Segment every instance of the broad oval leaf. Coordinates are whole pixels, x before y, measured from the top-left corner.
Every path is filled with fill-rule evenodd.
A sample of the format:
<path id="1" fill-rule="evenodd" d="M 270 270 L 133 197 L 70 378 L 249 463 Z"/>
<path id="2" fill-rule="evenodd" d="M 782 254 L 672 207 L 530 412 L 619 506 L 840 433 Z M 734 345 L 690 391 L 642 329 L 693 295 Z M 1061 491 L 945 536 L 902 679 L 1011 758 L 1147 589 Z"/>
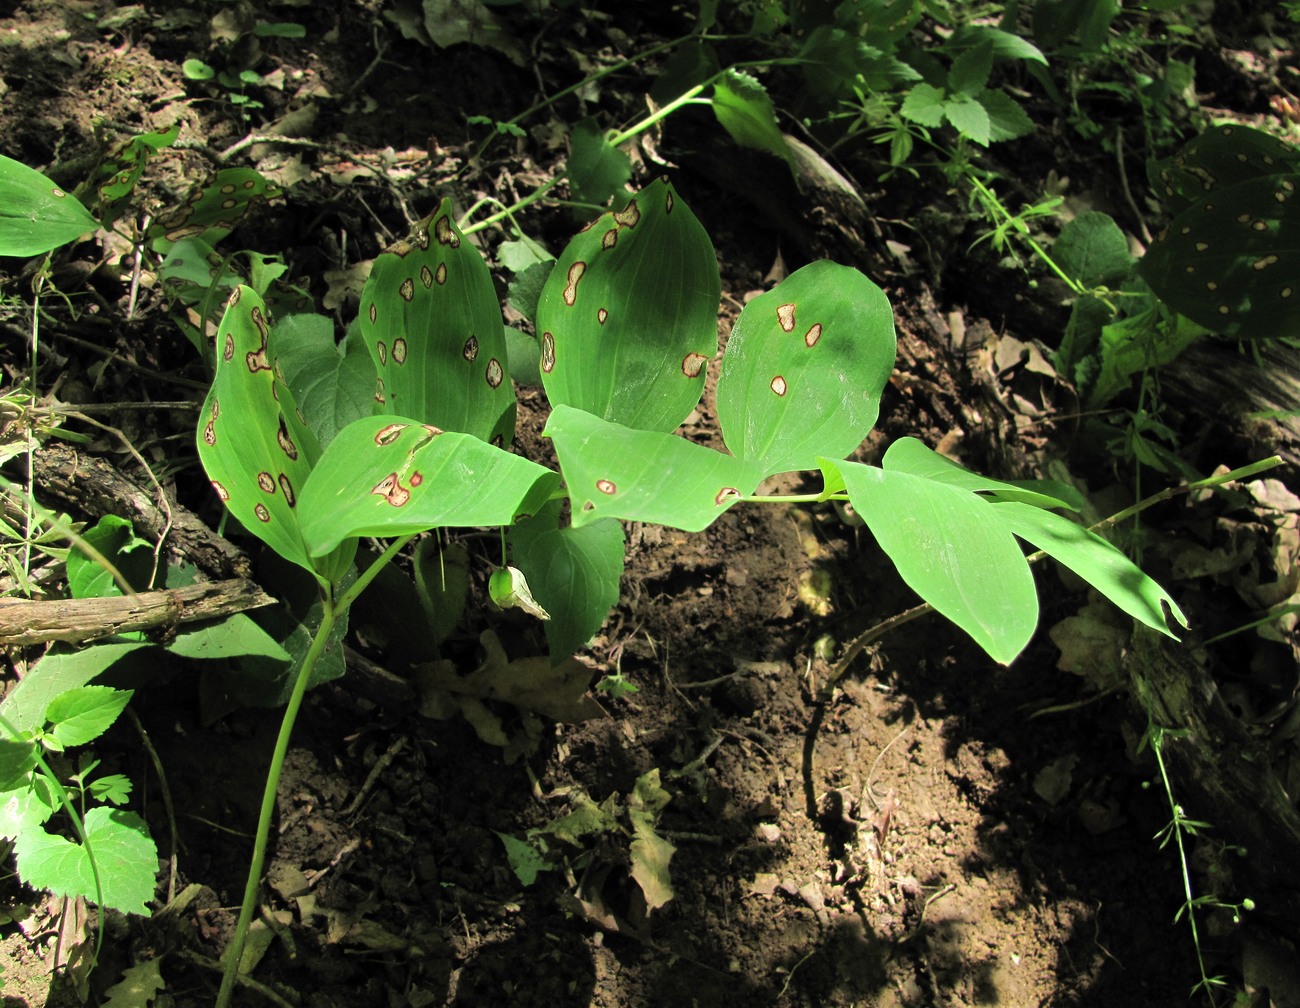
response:
<path id="1" fill-rule="evenodd" d="M 706 528 L 740 497 L 751 494 L 763 477 L 751 464 L 669 433 L 632 429 L 566 406 L 555 407 L 542 434 L 553 439 L 573 505 L 572 525 L 580 527 L 605 516 L 665 525 L 693 532 Z"/>
<path id="2" fill-rule="evenodd" d="M 1038 619 L 1038 602 L 1033 578 L 1019 543 L 988 501 L 967 490 L 910 473 L 872 467 L 856 463 L 823 460 L 830 481 L 841 480 L 854 507 L 909 586 L 938 611 L 967 632 L 994 660 L 1007 665 L 1022 651 L 1032 635 Z"/>
<path id="3" fill-rule="evenodd" d="M 149 229 L 149 236 L 171 242 L 187 236 L 216 232 L 207 236 L 209 242 L 228 234 L 255 204 L 282 196 L 283 190 L 254 169 L 240 167 L 223 169 L 205 183 L 194 188 L 181 206 L 171 213 L 158 219 Z"/>
<path id="4" fill-rule="evenodd" d="M 316 564 L 304 546 L 298 523 L 299 497 L 319 453 L 318 443 L 302 419 L 276 362 L 271 321 L 265 303 L 251 288 L 240 285 L 231 295 L 218 330 L 216 375 L 199 419 L 197 437 L 198 454 L 215 491 L 241 524 L 286 559 L 313 572 L 319 571 L 333 580 L 334 566 Z"/>
<path id="5" fill-rule="evenodd" d="M 1151 163 L 1147 171 L 1154 190 L 1163 197 L 1171 212 L 1176 214 L 1203 200 L 1211 193 L 1249 180 L 1272 175 L 1300 173 L 1300 150 L 1293 144 L 1260 130 L 1233 123 L 1214 126 L 1188 142 L 1174 157 Z"/>
<path id="6" fill-rule="evenodd" d="M 870 433 L 878 415 L 880 398 L 895 361 L 896 342 L 891 305 L 882 290 L 857 270 L 823 260 L 804 267 L 745 306 L 728 339 L 717 389 L 717 410 L 726 446 L 735 456 L 761 468 L 764 476 L 779 472 L 817 468 L 819 457 L 844 458 Z"/>
<path id="7" fill-rule="evenodd" d="M 885 469 L 910 473 L 970 491 L 983 491 L 996 500 L 1019 501 L 1040 508 L 1066 508 L 1076 511 L 1083 509 L 1084 500 L 1077 490 L 1063 483 L 1052 480 L 1041 480 L 1008 482 L 996 480 L 973 472 L 935 452 L 918 439 L 905 437 L 892 443 L 881 460 Z"/>
<path id="8" fill-rule="evenodd" d="M 32 256 L 42 254 L 70 242 L 96 229 L 99 225 L 77 198 L 67 193 L 44 175 L 13 159 L 0 155 L 0 256 Z"/>
<path id="9" fill-rule="evenodd" d="M 538 305 L 536 327 L 540 334 L 542 382 L 552 406 L 567 405 L 631 428 L 668 432 L 676 428 L 695 406 L 704 388 L 706 366 L 717 351 L 716 322 L 721 284 L 713 247 L 702 225 L 665 179 L 647 185 L 623 210 L 604 214 L 571 241 L 549 275 Z"/>
<path id="10" fill-rule="evenodd" d="M 436 211 L 416 224 L 410 236 L 387 249 L 376 260 L 361 296 L 360 328 L 377 370 L 376 412 L 414 418 L 419 422 L 505 444 L 513 434 L 515 411 L 514 390 L 509 378 L 502 315 L 489 269 L 476 248 L 463 236 L 453 220 L 450 199 L 444 199 Z"/>
<path id="11" fill-rule="evenodd" d="M 558 484 L 559 474 L 490 444 L 473 435 L 442 430 L 409 418 L 385 416 L 357 419 L 338 434 L 321 457 L 302 491 L 299 509 L 303 537 L 314 557 L 328 553 L 345 540 L 363 536 L 395 537 L 445 526 L 507 526 L 524 514 L 535 514 Z"/>

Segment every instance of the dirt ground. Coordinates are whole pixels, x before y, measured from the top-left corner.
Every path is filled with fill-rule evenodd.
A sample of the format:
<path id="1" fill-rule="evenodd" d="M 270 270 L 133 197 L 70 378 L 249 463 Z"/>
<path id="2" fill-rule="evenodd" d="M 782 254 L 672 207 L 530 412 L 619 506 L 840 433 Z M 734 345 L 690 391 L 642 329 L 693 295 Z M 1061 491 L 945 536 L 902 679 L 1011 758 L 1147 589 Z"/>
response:
<path id="1" fill-rule="evenodd" d="M 994 664 L 956 629 L 931 615 L 889 634 L 818 711 L 827 651 L 916 602 L 875 545 L 831 508 L 734 508 L 703 535 L 631 525 L 622 601 L 585 654 L 595 672 L 620 672 L 638 691 L 602 701 L 608 716 L 562 726 L 499 708 L 508 748 L 484 743 L 466 720 L 421 717 L 414 685 L 378 691 L 362 666 L 386 661 L 359 616 L 350 672 L 308 696 L 282 787 L 262 921 L 272 938 L 254 975 L 270 993 L 243 992 L 239 1004 L 467 1006 L 1065 1006 L 1183 1006 L 1197 974 L 1176 855 L 1155 840 L 1170 814 L 1149 753 L 1138 749 L 1147 722 L 1126 694 L 1059 667 L 1060 651 L 1046 631 L 1085 606 L 1087 594 L 1046 566 L 1037 571 L 1044 611 L 1039 636 L 1009 669 Z M 240 227 L 230 246 L 284 252 L 318 299 L 337 291 L 327 274 L 369 259 L 433 205 L 474 147 L 466 115 L 506 119 L 531 103 L 541 78 L 588 65 L 570 51 L 625 42 L 631 52 L 675 35 L 674 15 L 608 9 L 584 22 L 575 7 L 556 17 L 528 68 L 469 44 L 438 52 L 404 36 L 388 17 L 403 4 L 273 5 L 274 19 L 306 24 L 306 38 L 266 40 L 261 72 L 284 70 L 248 123 L 218 92 L 183 77 L 185 58 L 212 55 L 212 19 L 232 6 L 27 1 L 0 5 L 0 150 L 69 184 L 105 141 L 179 121 L 182 142 L 158 161 L 148 195 L 161 208 L 241 140 L 227 163 L 252 164 L 290 189 Z M 158 959 L 167 990 L 138 1005 L 211 1005 L 219 975 L 213 968 L 234 921 L 278 711 L 241 708 L 210 721 L 200 676 L 183 664 L 138 689 L 132 708 L 158 753 L 177 818 L 169 826 L 157 776 L 131 725 L 121 723 L 96 751 L 133 779 L 163 860 L 154 918 L 114 918 L 87 996 L 97 1005 L 133 963 Z M 909 266 L 869 235 L 851 255 L 888 290 L 899 317 L 900 362 L 865 459 L 891 438 L 910 433 L 997 477 L 1031 476 L 1070 453 L 1069 429 L 1025 418 L 1025 392 L 1064 414 L 1074 407 L 1062 382 L 997 363 L 1062 320 L 970 263 L 930 272 L 962 236 L 933 235 Z M 77 320 L 52 303 L 38 388 L 74 403 L 201 400 L 204 369 L 150 290 L 125 314 L 130 275 L 87 266 L 96 306 Z M 557 820 L 580 795 L 626 802 L 638 779 L 656 768 L 671 799 L 658 826 L 673 845 L 671 902 L 650 914 L 631 876 L 627 838 L 611 834 L 566 849 L 562 864 L 523 887 L 502 841 Z M 791 270 L 805 253 L 689 146 L 700 141 L 689 122 L 659 138 L 658 151 L 712 236 L 724 267 L 721 334 L 782 255 Z M 67 978 L 49 975 L 75 910 L 8 879 L 0 895 L 15 920 L 0 927 L 4 1008 L 78 1004 Z M 192 409 L 112 415 L 184 505 L 214 524 L 218 513 L 192 455 Z M 1224 911 L 1200 917 L 1205 965 L 1235 988 L 1267 974 L 1273 1005 L 1298 1004 L 1286 948 L 1274 935 L 1245 936 Z M 464 206 L 483 194 L 523 195 L 563 158 L 562 139 L 499 143 L 450 190 Z M 1169 583 L 1202 628 L 1231 623 L 1240 608 L 1195 571 Z M 542 636 L 523 616 L 490 621 L 511 657 L 542 653 Z M 463 670 L 475 668 L 488 615 L 472 612 L 445 649 Z M 11 382 L 24 372 L 22 306 L 6 305 L 3 360 Z M 883 220 L 950 194 L 884 188 L 869 195 Z M 1201 427 L 1196 447 L 1228 464 L 1259 446 Z M 560 208 L 528 217 L 532 235 L 558 249 L 575 224 Z M 540 453 L 537 392 L 522 395 L 519 450 Z M 1252 641 L 1240 661 L 1285 668 L 1290 645 Z M 1203 501 L 1174 505 L 1158 519 L 1171 524 L 1216 521 Z M 1198 887 L 1231 837 L 1195 847 Z M 114 439 L 98 431 L 90 447 L 130 471 L 132 463 Z M 1080 463 L 1074 473 L 1100 494 L 1114 474 Z M 691 436 L 714 436 L 708 398 L 687 425 Z M 1050 139 L 1021 148 L 1030 159 L 1052 157 Z M 608 91 L 568 116 L 613 105 Z M 67 290 L 87 255 L 58 275 Z M 487 557 L 488 546 L 467 535 L 471 556 Z M 1156 573 L 1180 574 L 1159 552 Z"/>

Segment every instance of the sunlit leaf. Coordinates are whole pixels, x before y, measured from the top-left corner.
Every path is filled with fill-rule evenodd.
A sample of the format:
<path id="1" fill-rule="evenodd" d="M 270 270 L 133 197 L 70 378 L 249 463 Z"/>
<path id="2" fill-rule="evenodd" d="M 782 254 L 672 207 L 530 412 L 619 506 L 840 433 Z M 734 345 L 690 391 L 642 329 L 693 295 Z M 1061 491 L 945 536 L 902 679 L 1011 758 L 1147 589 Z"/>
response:
<path id="1" fill-rule="evenodd" d="M 13 159 L 0 155 L 0 256 L 35 256 L 67 244 L 97 228 L 98 223 L 75 197 L 67 193 L 42 174 Z"/>

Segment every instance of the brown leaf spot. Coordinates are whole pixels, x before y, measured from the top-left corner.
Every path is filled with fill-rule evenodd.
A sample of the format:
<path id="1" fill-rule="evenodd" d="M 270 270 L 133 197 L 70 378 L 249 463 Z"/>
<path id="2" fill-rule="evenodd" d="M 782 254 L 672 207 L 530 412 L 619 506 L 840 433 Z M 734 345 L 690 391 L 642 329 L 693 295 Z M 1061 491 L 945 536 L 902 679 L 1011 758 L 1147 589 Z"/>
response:
<path id="1" fill-rule="evenodd" d="M 625 209 L 613 215 L 614 219 L 618 225 L 630 228 L 635 227 L 640 218 L 639 210 L 635 199 L 630 201 Z"/>
<path id="2" fill-rule="evenodd" d="M 435 273 L 435 282 L 440 285 L 444 285 L 447 278 L 447 267 L 445 263 L 440 263 Z"/>
<path id="3" fill-rule="evenodd" d="M 423 424 L 422 427 L 431 437 L 435 437 L 444 433 L 444 430 L 433 425 L 427 424 Z"/>
<path id="4" fill-rule="evenodd" d="M 374 397 L 377 402 L 382 404 L 386 403 L 385 388 L 385 384 L 383 378 L 377 379 L 376 393 Z"/>
<path id="5" fill-rule="evenodd" d="M 395 364 L 403 364 L 407 357 L 407 343 L 405 339 L 400 337 L 394 340 L 392 347 L 392 357 Z"/>
<path id="6" fill-rule="evenodd" d="M 426 288 L 426 289 L 431 287 L 433 283 L 433 272 L 425 265 L 421 267 L 420 274 L 421 281 Z"/>
<path id="7" fill-rule="evenodd" d="M 615 483 L 607 479 L 601 479 L 596 481 L 596 487 L 600 493 L 611 495 L 615 493 L 617 488 Z"/>
<path id="8" fill-rule="evenodd" d="M 227 304 L 229 307 L 233 307 L 239 303 L 242 291 L 242 287 L 236 286 L 228 299 Z"/>
<path id="9" fill-rule="evenodd" d="M 477 338 L 471 335 L 464 344 L 462 352 L 465 359 L 472 362 L 476 359 L 479 349 L 479 344 Z"/>
<path id="10" fill-rule="evenodd" d="M 412 489 L 416 488 L 422 484 L 424 480 L 423 473 L 416 471 L 411 474 L 410 481 L 410 485 Z"/>
<path id="11" fill-rule="evenodd" d="M 271 362 L 267 359 L 265 343 L 264 342 L 262 348 L 256 351 L 251 351 L 246 354 L 246 364 L 250 373 L 256 373 L 260 371 L 271 371 Z"/>
<path id="12" fill-rule="evenodd" d="M 377 305 L 372 302 L 369 307 L 368 314 L 371 324 L 375 323 L 377 319 Z"/>
<path id="13" fill-rule="evenodd" d="M 414 292 L 414 284 L 412 279 L 408 277 L 403 281 L 399 287 L 399 294 L 403 300 L 409 302 L 413 300 Z"/>
<path id="14" fill-rule="evenodd" d="M 223 349 L 223 359 L 228 363 L 233 360 L 235 349 L 233 334 L 228 332 L 225 337 Z"/>
<path id="15" fill-rule="evenodd" d="M 296 507 L 296 496 L 291 482 L 286 474 L 280 473 L 278 479 L 279 483 L 283 492 L 287 504 L 291 507 Z"/>
<path id="16" fill-rule="evenodd" d="M 504 370 L 497 358 L 491 358 L 486 368 L 486 380 L 489 386 L 494 389 L 500 386 L 504 377 Z"/>
<path id="17" fill-rule="evenodd" d="M 674 199 L 672 191 L 670 190 L 666 193 L 665 204 L 665 213 L 670 215 L 673 210 L 674 206 Z"/>
<path id="18" fill-rule="evenodd" d="M 781 376 L 777 374 L 772 380 L 770 384 L 771 390 L 781 398 L 787 393 L 787 384 L 785 379 Z"/>
<path id="19" fill-rule="evenodd" d="M 378 431 L 374 437 L 375 443 L 380 446 L 386 446 L 396 441 L 400 434 L 409 425 L 397 423 L 393 423 L 385 426 Z"/>
<path id="20" fill-rule="evenodd" d="M 210 420 L 205 427 L 203 433 L 203 439 L 206 444 L 213 447 L 217 441 L 214 423 Z"/>
<path id="21" fill-rule="evenodd" d="M 211 484 L 221 501 L 226 502 L 230 500 L 230 494 L 222 484 L 215 480 L 211 480 Z"/>
<path id="22" fill-rule="evenodd" d="M 409 501 L 411 495 L 410 490 L 402 486 L 399 481 L 398 474 L 394 472 L 385 477 L 372 489 L 371 494 L 382 496 L 391 505 L 395 507 L 401 507 Z"/>
<path id="23" fill-rule="evenodd" d="M 586 262 L 578 261 L 571 265 L 568 271 L 566 287 L 563 292 L 563 299 L 567 306 L 575 305 L 578 284 L 586 268 Z"/>
<path id="24" fill-rule="evenodd" d="M 296 461 L 298 457 L 298 450 L 291 438 L 289 434 L 283 416 L 279 421 L 279 426 L 277 434 L 277 440 L 281 448 L 289 458 L 291 460 Z"/>
<path id="25" fill-rule="evenodd" d="M 265 523 L 270 521 L 270 512 L 263 504 L 259 503 L 255 505 L 254 511 L 259 520 Z"/>
<path id="26" fill-rule="evenodd" d="M 543 333 L 541 343 L 541 368 L 543 372 L 550 373 L 553 369 L 555 365 L 555 343 L 553 334 L 548 331 Z"/>
<path id="27" fill-rule="evenodd" d="M 376 347 L 378 356 L 381 366 L 387 366 L 388 349 L 386 343 L 383 341 L 377 341 Z"/>
<path id="28" fill-rule="evenodd" d="M 721 506 L 730 500 L 740 496 L 737 488 L 731 487 L 722 487 L 715 496 L 715 504 Z"/>
<path id="29" fill-rule="evenodd" d="M 255 306 L 251 309 L 250 318 L 258 330 L 263 349 L 265 348 L 269 330 L 269 322 L 260 308 Z"/>
<path id="30" fill-rule="evenodd" d="M 805 333 L 804 341 L 807 347 L 811 348 L 818 342 L 822 334 L 822 324 L 816 323 Z"/>
<path id="31" fill-rule="evenodd" d="M 1293 293 L 1293 287 L 1288 286 L 1281 289 L 1279 296 L 1283 299 L 1287 299 L 1291 297 Z"/>
<path id="32" fill-rule="evenodd" d="M 601 242 L 602 248 L 606 250 L 614 248 L 617 242 L 618 236 L 618 229 L 614 228 L 607 231 L 603 236 Z"/>
<path id="33" fill-rule="evenodd" d="M 795 312 L 796 306 L 792 302 L 778 306 L 776 312 L 778 321 L 783 331 L 787 332 L 792 332 L 795 327 Z"/>
<path id="34" fill-rule="evenodd" d="M 460 241 L 459 237 L 455 233 L 448 216 L 443 216 L 438 218 L 435 224 L 435 236 L 440 244 L 447 245 L 454 248 L 459 246 Z"/>
<path id="35" fill-rule="evenodd" d="M 608 310 L 602 307 L 597 312 L 597 320 L 600 325 L 604 325 L 608 317 Z"/>
<path id="36" fill-rule="evenodd" d="M 276 481 L 270 472 L 263 471 L 258 473 L 257 480 L 258 484 L 262 491 L 268 494 L 274 494 L 276 487 Z"/>
<path id="37" fill-rule="evenodd" d="M 681 368 L 684 375 L 690 378 L 695 378 L 699 376 L 707 363 L 708 358 L 701 354 L 693 352 L 686 355 L 682 362 Z"/>

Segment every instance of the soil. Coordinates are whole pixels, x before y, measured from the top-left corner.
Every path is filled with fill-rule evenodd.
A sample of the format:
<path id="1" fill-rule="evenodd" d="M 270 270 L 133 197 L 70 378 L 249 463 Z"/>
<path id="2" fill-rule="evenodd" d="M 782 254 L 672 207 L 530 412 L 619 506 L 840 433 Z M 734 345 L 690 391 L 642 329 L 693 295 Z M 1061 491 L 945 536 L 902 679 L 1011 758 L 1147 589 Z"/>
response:
<path id="1" fill-rule="evenodd" d="M 509 744 L 485 743 L 465 718 L 432 719 L 409 669 L 389 669 L 379 629 L 358 618 L 347 675 L 308 694 L 281 787 L 262 917 L 271 939 L 239 1004 L 467 1006 L 1146 1006 L 1186 1004 L 1198 974 L 1177 854 L 1155 840 L 1171 814 L 1143 736 L 1147 718 L 1126 693 L 1067 669 L 1048 631 L 1089 602 L 1079 585 L 1041 567 L 1042 631 L 1010 668 L 995 665 L 957 629 L 930 615 L 891 632 L 826 700 L 826 636 L 836 647 L 916 602 L 873 542 L 830 507 L 733 509 L 702 535 L 632 524 L 622 600 L 584 655 L 594 674 L 621 673 L 637 691 L 602 701 L 606 716 L 557 725 L 505 706 L 491 708 Z M 371 258 L 448 191 L 464 206 L 489 193 L 507 201 L 546 179 L 565 156 L 558 125 L 478 151 L 470 114 L 503 120 L 604 62 L 681 34 L 680 14 L 657 5 L 609 5 L 594 15 L 571 7 L 517 24 L 530 64 L 469 43 L 438 51 L 400 32 L 395 17 L 419 4 L 273 5 L 256 20 L 302 22 L 306 38 L 262 38 L 258 72 L 284 71 L 246 121 L 220 88 L 186 79 L 181 61 L 235 59 L 211 34 L 244 6 L 29 1 L 0 6 L 0 149 L 72 187 L 112 140 L 179 121 L 182 141 L 151 164 L 141 188 L 145 209 L 161 213 L 218 163 L 251 164 L 290 188 L 287 198 L 256 209 L 227 246 L 286 252 L 292 275 L 348 322 L 344 272 Z M 704 122 L 685 115 L 641 153 L 645 177 L 666 169 L 711 233 L 723 265 L 723 337 L 745 299 L 814 253 L 854 262 L 884 285 L 898 313 L 901 358 L 865 459 L 894 437 L 910 433 L 995 477 L 1029 477 L 1064 459 L 1101 500 L 1117 491 L 1105 460 L 1071 456 L 1072 411 L 1069 383 L 1032 364 L 1032 340 L 1061 330 L 1065 310 L 1032 295 L 1006 263 L 961 253 L 974 237 L 967 224 L 919 236 L 899 219 L 963 220 L 943 184 L 889 180 L 867 194 L 872 235 L 837 249 L 825 208 L 812 192 L 785 222 L 755 209 Z M 124 720 L 95 751 L 131 779 L 162 856 L 154 917 L 110 917 L 99 963 L 79 994 L 68 946 L 93 947 L 85 908 L 0 882 L 12 922 L 0 928 L 4 1008 L 96 1003 L 208 1006 L 240 899 L 264 772 L 281 712 L 245 707 L 214 714 L 210 681 L 184 664 L 141 685 L 131 706 L 163 769 L 166 792 L 137 730 Z M 128 245 L 104 236 L 56 262 L 55 285 L 76 298 L 75 311 L 47 297 L 37 389 L 76 404 L 200 401 L 206 371 L 170 319 L 161 290 L 132 290 Z M 626 804 L 639 779 L 655 769 L 670 798 L 657 827 L 672 844 L 672 899 L 652 913 L 631 874 L 628 838 L 615 832 L 575 846 L 527 887 L 512 870 L 504 842 L 562 817 L 581 795 Z M 1236 926 L 1227 910 L 1200 914 L 1205 967 L 1262 1004 L 1297 1004 L 1285 929 Z M 193 407 L 108 413 L 181 504 L 215 525 L 219 514 L 192 455 Z M 1177 567 L 1173 546 L 1149 552 L 1206 636 L 1245 621 L 1240 568 Z M 1208 653 L 1243 705 L 1290 697 L 1296 682 L 1291 642 L 1254 640 Z M 1207 419 L 1188 407 L 1186 434 L 1205 470 L 1271 453 L 1274 433 Z M 1015 149 L 1027 194 L 1052 165 L 1070 163 L 1077 188 L 1120 199 L 1110 167 L 1041 135 Z M 473 611 L 443 650 L 465 672 L 481 662 L 480 636 L 490 625 L 512 658 L 544 653 L 535 623 Z M 1243 62 L 1225 36 L 1210 63 L 1247 114 L 1295 50 Z M 649 83 L 636 70 L 557 108 L 563 119 L 629 116 Z M 1196 888 L 1235 902 L 1230 854 L 1214 831 L 1193 847 Z M 1224 509 L 1183 499 L 1152 518 L 1157 540 L 1224 527 Z M 151 1001 L 106 993 L 129 966 L 156 959 L 167 987 Z M 7 303 L 2 359 L 11 383 L 26 373 L 24 305 Z M 576 225 L 566 209 L 546 206 L 523 216 L 529 234 L 557 250 Z M 114 433 L 72 421 L 91 441 L 79 448 L 139 477 L 139 468 Z M 539 393 L 522 389 L 518 450 L 541 458 Z M 1279 526 L 1262 505 L 1234 519 L 1263 545 Z M 701 441 L 716 436 L 708 397 L 686 429 Z M 490 569 L 490 542 L 466 536 L 476 571 Z M 761 186 L 765 167 L 730 155 Z M 11 653 L 14 677 L 40 653 Z"/>

